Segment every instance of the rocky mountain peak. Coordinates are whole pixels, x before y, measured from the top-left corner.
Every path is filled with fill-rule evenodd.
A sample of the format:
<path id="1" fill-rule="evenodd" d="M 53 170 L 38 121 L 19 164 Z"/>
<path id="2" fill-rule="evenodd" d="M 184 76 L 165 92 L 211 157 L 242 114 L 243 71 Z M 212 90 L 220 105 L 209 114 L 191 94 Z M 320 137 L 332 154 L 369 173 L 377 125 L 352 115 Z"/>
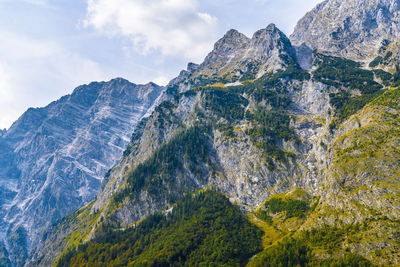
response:
<path id="1" fill-rule="evenodd" d="M 215 43 L 213 51 L 208 55 L 202 65 L 207 65 L 215 61 L 228 57 L 241 49 L 244 49 L 249 44 L 250 40 L 248 37 L 234 29 L 231 29 L 219 40 Z"/>
<path id="2" fill-rule="evenodd" d="M 326 0 L 320 4 L 307 14 L 300 20 L 295 28 L 294 32 L 290 37 L 292 44 L 298 46 L 305 42 L 312 49 L 316 49 L 327 52 L 331 54 L 361 60 L 375 56 L 381 47 L 382 40 L 394 41 L 397 40 L 400 32 L 400 15 L 399 11 L 400 7 L 398 0 Z"/>
<path id="3" fill-rule="evenodd" d="M 281 31 L 277 28 L 275 24 L 271 23 L 266 28 L 262 29 L 259 30 L 254 33 L 252 39 L 258 39 L 264 35 L 270 35 L 278 33 L 281 33 Z"/>
<path id="4" fill-rule="evenodd" d="M 219 49 L 220 48 L 224 45 L 229 44 L 234 44 L 245 43 L 249 41 L 249 38 L 245 35 L 234 29 L 231 29 L 215 44 L 215 49 Z"/>
<path id="5" fill-rule="evenodd" d="M 138 122 L 153 105 L 164 89 L 153 83 L 138 86 L 120 77 L 107 82 L 95 82 L 77 87 L 72 94 L 65 96 L 43 108 L 29 108 L 0 139 L 0 246 L 3 238 L 9 248 L 10 258 L 14 261 L 26 257 L 27 251 L 34 243 L 40 230 L 73 210 L 90 201 L 95 197 L 105 173 L 119 160 Z M 18 244 L 13 244 L 11 236 L 20 232 Z"/>
<path id="6" fill-rule="evenodd" d="M 108 83 L 111 85 L 121 85 L 126 84 L 137 85 L 133 83 L 132 83 L 129 81 L 123 78 L 119 77 L 118 77 L 116 78 L 115 78 L 109 81 Z"/>
<path id="7" fill-rule="evenodd" d="M 287 65 L 287 58 L 295 58 L 295 50 L 291 45 L 289 39 L 274 24 L 270 24 L 269 26 L 254 33 L 251 39 L 236 30 L 230 30 L 216 43 L 212 52 L 208 54 L 204 61 L 195 71 L 193 77 L 220 75 L 237 76 L 238 73 L 256 72 L 259 76 L 266 72 L 281 69 Z"/>
<path id="8" fill-rule="evenodd" d="M 293 48 L 287 36 L 277 28 L 275 24 L 270 24 L 267 28 L 259 30 L 255 32 L 251 40 L 251 45 L 254 58 L 261 59 L 261 61 L 264 61 L 271 57 L 272 53 L 276 47 L 280 51 L 284 51 L 293 57 L 295 53 Z"/>
<path id="9" fill-rule="evenodd" d="M 287 39 L 287 37 L 274 25 L 276 24 L 271 24 L 267 27 L 259 30 L 254 33 L 252 39 L 253 44 L 263 44 L 270 43 L 271 38 L 275 38 L 276 36 L 279 40 L 279 38 L 283 38 Z"/>

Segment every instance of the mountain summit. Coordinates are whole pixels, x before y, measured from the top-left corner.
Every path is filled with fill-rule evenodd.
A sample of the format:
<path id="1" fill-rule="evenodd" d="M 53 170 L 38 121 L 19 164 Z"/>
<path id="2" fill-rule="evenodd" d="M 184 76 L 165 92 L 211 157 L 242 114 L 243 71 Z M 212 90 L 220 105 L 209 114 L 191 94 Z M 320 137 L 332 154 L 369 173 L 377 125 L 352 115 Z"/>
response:
<path id="1" fill-rule="evenodd" d="M 325 0 L 302 18 L 298 23 L 293 33 L 290 38 L 294 46 L 299 46 L 304 43 L 311 48 L 327 52 L 331 54 L 359 60 L 363 60 L 374 57 L 380 49 L 393 41 L 397 41 L 400 35 L 400 1 L 396 0 Z"/>
<path id="2" fill-rule="evenodd" d="M 29 109 L 0 137 L 0 190 L 1 194 L 0 199 L 0 236 L 4 237 L 12 259 L 17 262 L 26 257 L 29 249 L 35 246 L 40 231 L 70 212 L 93 199 L 96 195 L 105 174 L 120 158 L 137 123 L 153 104 L 155 100 L 161 93 L 163 88 L 152 83 L 145 85 L 137 85 L 120 78 L 105 82 L 96 82 L 76 88 L 71 95 L 67 95 L 43 108 Z"/>
<path id="3" fill-rule="evenodd" d="M 257 31 L 252 38 L 248 38 L 243 34 L 233 29 L 227 32 L 224 37 L 217 41 L 212 52 L 210 52 L 195 73 L 195 76 L 203 75 L 203 76 L 220 74 L 230 77 L 248 72 L 255 72 L 258 76 L 262 76 L 266 72 L 281 69 L 288 65 L 289 61 L 295 61 L 295 52 L 288 39 L 274 24 L 270 24 L 267 28 Z M 257 70 L 255 68 L 257 64 Z"/>

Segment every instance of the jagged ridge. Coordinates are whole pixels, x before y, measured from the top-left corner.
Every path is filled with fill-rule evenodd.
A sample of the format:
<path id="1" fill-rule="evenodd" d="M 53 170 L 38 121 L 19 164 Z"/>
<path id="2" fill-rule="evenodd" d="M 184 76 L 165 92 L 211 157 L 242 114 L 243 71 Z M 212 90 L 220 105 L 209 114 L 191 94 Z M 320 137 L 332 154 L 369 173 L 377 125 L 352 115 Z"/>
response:
<path id="1" fill-rule="evenodd" d="M 0 172 L 1 182 L 0 237 L 5 239 L 12 261 L 20 263 L 35 244 L 41 231 L 63 216 L 93 199 L 97 193 L 104 175 L 119 159 L 128 142 L 136 124 L 152 105 L 164 89 L 154 84 L 136 85 L 119 78 L 109 82 L 93 83 L 76 88 L 72 94 L 65 96 L 44 108 L 28 109 L 0 138 Z"/>

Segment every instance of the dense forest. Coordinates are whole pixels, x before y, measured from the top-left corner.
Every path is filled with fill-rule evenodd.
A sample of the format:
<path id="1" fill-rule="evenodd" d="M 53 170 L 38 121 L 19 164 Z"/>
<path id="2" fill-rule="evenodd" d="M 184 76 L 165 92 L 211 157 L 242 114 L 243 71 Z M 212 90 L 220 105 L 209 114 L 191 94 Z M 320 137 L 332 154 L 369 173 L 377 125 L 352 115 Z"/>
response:
<path id="1" fill-rule="evenodd" d="M 65 254 L 58 262 L 58 266 L 117 266 L 212 266 L 240 266 L 245 264 L 253 255 L 262 250 L 261 241 L 262 231 L 250 223 L 237 206 L 231 204 L 227 198 L 221 194 L 213 191 L 209 190 L 187 196 L 180 200 L 172 210 L 164 213 L 158 213 L 149 217 L 134 227 L 124 230 L 116 230 L 111 228 L 103 227 L 103 232 L 96 239 Z"/>
<path id="2" fill-rule="evenodd" d="M 346 228 L 338 228 L 325 226 L 320 229 L 314 229 L 310 231 L 302 231 L 294 237 L 289 236 L 278 242 L 267 247 L 262 248 L 262 237 L 265 233 L 252 224 L 245 215 L 222 194 L 212 190 L 207 190 L 185 196 L 171 209 L 162 213 L 157 213 L 129 228 L 123 230 L 104 225 L 93 240 L 65 253 L 58 261 L 57 267 L 72 266 L 243 266 L 249 263 L 250 266 L 319 266 L 336 267 L 355 266 L 373 266 L 370 262 L 361 256 L 350 253 L 340 254 L 327 259 L 318 258 L 314 253 L 320 249 L 327 249 L 333 251 L 345 236 L 354 232 L 353 225 Z M 302 216 L 309 208 L 306 202 L 292 199 L 284 200 L 273 198 L 265 203 L 265 208 L 273 213 L 285 211 L 287 219 L 296 216 Z M 268 223 L 274 225 L 272 217 L 268 216 Z"/>
<path id="3" fill-rule="evenodd" d="M 342 256 L 334 257 L 327 259 L 319 259 L 313 256 L 313 250 L 308 244 L 306 240 L 287 238 L 281 242 L 265 250 L 259 254 L 257 256 L 251 264 L 251 266 L 276 267 L 296 266 L 313 267 L 313 266 L 317 267 L 368 267 L 373 265 L 367 260 L 360 255 L 348 253 Z"/>

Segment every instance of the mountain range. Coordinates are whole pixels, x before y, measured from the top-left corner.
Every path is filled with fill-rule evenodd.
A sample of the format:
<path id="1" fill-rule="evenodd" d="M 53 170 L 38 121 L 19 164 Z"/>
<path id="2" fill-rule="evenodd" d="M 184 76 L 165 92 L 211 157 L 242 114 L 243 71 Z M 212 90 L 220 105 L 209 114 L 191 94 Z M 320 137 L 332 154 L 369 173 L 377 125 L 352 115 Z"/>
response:
<path id="1" fill-rule="evenodd" d="M 1 133 L 0 142 L 2 237 L 5 243 L 0 248 L 0 262 L 5 266 L 175 266 L 185 265 L 268 266 L 400 266 L 400 123 L 399 20 L 400 0 L 325 0 L 299 21 L 292 35 L 288 37 L 272 23 L 249 38 L 233 29 L 220 38 L 202 64 L 192 63 L 164 88 L 151 83 L 140 87 L 121 79 L 79 87 L 71 94 L 42 109 L 30 109 L 8 130 Z"/>

